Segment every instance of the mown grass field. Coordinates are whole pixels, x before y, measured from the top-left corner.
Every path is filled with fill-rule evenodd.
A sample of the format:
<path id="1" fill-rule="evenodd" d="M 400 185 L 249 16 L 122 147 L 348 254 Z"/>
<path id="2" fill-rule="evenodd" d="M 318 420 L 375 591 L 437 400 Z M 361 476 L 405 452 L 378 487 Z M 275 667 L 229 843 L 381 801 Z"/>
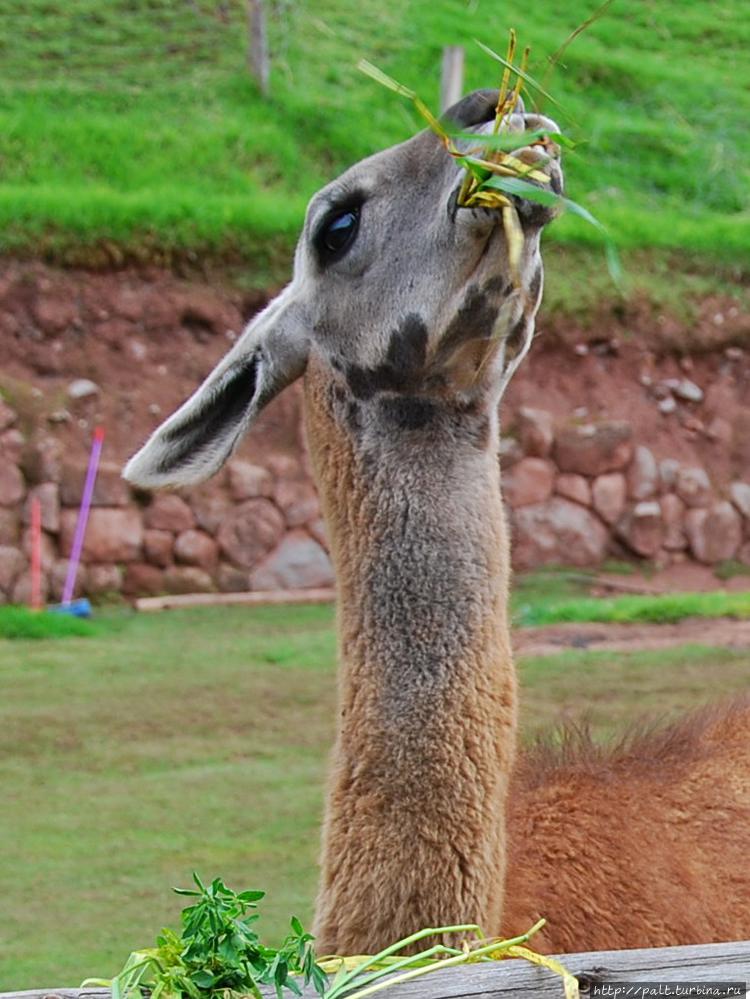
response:
<path id="1" fill-rule="evenodd" d="M 0 843 L 0 990 L 76 984 L 86 976 L 113 975 L 131 949 L 149 944 L 163 923 L 176 923 L 179 904 L 169 887 L 188 883 L 193 868 L 208 877 L 220 874 L 234 887 L 262 887 L 268 891 L 264 922 L 269 939 L 279 939 L 292 912 L 309 922 L 311 916 L 325 763 L 333 731 L 335 685 L 333 611 L 327 607 L 255 609 L 229 608 L 142 616 L 119 610 L 100 613 L 95 633 L 88 637 L 0 641 Z M 521 662 L 524 739 L 564 718 L 589 717 L 597 737 L 608 736 L 644 713 L 660 718 L 750 686 L 750 652 L 681 647 L 667 652 L 611 655 L 573 652 Z"/>
<path id="2" fill-rule="evenodd" d="M 442 45 L 461 42 L 468 47 L 467 88 L 496 82 L 498 67 L 472 44 L 475 37 L 502 51 L 511 23 L 533 50 L 532 72 L 544 77 L 546 59 L 597 6 L 586 0 L 560 5 L 534 0 L 513 9 L 456 0 L 384 0 L 356 4 L 348 0 L 292 0 L 270 23 L 274 56 L 271 97 L 263 101 L 246 71 L 245 0 L 27 0 L 0 0 L 0 249 L 118 261 L 124 250 L 135 256 L 239 255 L 253 262 L 253 281 L 285 269 L 308 195 L 353 160 L 408 136 L 422 124 L 409 106 L 356 71 L 356 62 L 364 56 L 436 104 Z M 750 119 L 750 26 L 741 0 L 716 2 L 616 0 L 606 15 L 575 41 L 547 83 L 562 107 L 548 108 L 580 146 L 568 159 L 569 193 L 610 226 L 622 246 L 705 254 L 742 272 L 750 237 L 750 135 L 742 123 Z M 550 240 L 567 245 L 596 241 L 597 235 L 582 222 L 567 216 L 551 227 Z"/>

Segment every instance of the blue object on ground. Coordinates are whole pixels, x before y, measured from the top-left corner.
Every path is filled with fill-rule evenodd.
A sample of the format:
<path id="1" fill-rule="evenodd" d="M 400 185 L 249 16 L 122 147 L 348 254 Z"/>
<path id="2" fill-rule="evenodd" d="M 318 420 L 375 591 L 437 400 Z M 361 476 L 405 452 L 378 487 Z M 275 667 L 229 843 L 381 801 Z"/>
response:
<path id="1" fill-rule="evenodd" d="M 72 601 L 67 604 L 60 604 L 51 606 L 47 608 L 50 612 L 67 614 L 80 618 L 90 618 L 92 615 L 92 608 L 90 602 L 87 598 L 81 598 Z"/>

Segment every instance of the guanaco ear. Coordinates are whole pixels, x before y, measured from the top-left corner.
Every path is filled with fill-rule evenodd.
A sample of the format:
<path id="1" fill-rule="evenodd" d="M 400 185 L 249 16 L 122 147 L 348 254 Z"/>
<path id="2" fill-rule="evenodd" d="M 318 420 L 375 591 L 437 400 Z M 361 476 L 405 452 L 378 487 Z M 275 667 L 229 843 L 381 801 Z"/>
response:
<path id="1" fill-rule="evenodd" d="M 307 327 L 291 285 L 250 323 L 238 341 L 193 395 L 153 433 L 147 442 L 126 465 L 122 476 L 129 481 L 144 488 L 194 484 L 210 477 L 222 467 L 261 409 L 279 392 L 303 373 L 307 362 L 308 348 Z"/>

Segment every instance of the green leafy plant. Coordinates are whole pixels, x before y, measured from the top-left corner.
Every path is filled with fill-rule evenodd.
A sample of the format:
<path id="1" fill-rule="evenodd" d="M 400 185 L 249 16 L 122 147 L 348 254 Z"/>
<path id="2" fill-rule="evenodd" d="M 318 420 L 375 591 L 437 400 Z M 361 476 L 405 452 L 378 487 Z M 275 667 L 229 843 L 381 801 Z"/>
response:
<path id="1" fill-rule="evenodd" d="M 312 935 L 306 932 L 296 917 L 291 918 L 291 932 L 277 949 L 263 945 L 254 927 L 258 918 L 257 903 L 266 893 L 252 890 L 236 893 L 216 877 L 207 887 L 194 872 L 195 889 L 172 889 L 179 895 L 193 897 L 197 900 L 181 912 L 182 934 L 164 928 L 157 938 L 156 947 L 132 952 L 123 968 L 113 980 L 87 979 L 81 987 L 103 986 L 111 988 L 113 999 L 203 999 L 226 999 L 250 995 L 261 999 L 260 986 L 272 986 L 280 999 L 285 988 L 300 997 L 303 986 L 311 985 L 323 999 L 362 999 L 395 984 L 403 983 L 436 970 L 465 964 L 517 957 L 545 967 L 562 977 L 565 999 L 578 999 L 577 981 L 559 962 L 530 950 L 525 944 L 544 924 L 543 918 L 527 932 L 511 939 L 487 938 L 477 924 L 467 924 L 422 929 L 370 956 L 316 958 Z M 424 940 L 429 945 L 417 954 L 402 954 Z M 454 946 L 433 942 L 447 937 L 462 941 Z"/>
<path id="2" fill-rule="evenodd" d="M 157 938 L 156 947 L 133 952 L 118 975 L 110 981 L 88 979 L 83 987 L 102 983 L 111 987 L 113 999 L 141 999 L 143 989 L 148 989 L 152 999 L 198 999 L 230 993 L 260 997 L 259 985 L 272 985 L 280 999 L 284 987 L 301 996 L 298 977 L 305 986 L 310 983 L 321 996 L 326 992 L 327 976 L 316 963 L 311 934 L 305 932 L 296 916 L 291 919 L 291 932 L 278 948 L 271 948 L 261 942 L 254 925 L 258 919 L 257 904 L 265 892 L 249 890 L 236 893 L 216 877 L 207 887 L 194 872 L 195 889 L 173 889 L 179 895 L 197 898 L 195 902 L 181 912 L 182 932 L 180 936 L 170 929 L 163 929 Z"/>

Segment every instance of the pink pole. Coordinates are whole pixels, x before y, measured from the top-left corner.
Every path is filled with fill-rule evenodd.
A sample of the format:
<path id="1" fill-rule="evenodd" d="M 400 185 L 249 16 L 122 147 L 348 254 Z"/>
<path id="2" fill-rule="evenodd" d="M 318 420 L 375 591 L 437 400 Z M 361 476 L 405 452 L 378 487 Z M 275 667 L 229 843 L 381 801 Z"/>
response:
<path id="1" fill-rule="evenodd" d="M 41 504 L 38 496 L 32 496 L 30 512 L 31 518 L 30 526 L 31 530 L 31 563 L 30 567 L 31 577 L 31 590 L 30 601 L 32 610 L 40 610 L 42 605 L 41 586 Z"/>
<path id="2" fill-rule="evenodd" d="M 83 494 L 75 531 L 72 549 L 62 597 L 62 605 L 69 605 L 72 600 L 93 493 L 104 437 L 104 431 L 102 427 L 96 427 L 84 487 Z"/>

